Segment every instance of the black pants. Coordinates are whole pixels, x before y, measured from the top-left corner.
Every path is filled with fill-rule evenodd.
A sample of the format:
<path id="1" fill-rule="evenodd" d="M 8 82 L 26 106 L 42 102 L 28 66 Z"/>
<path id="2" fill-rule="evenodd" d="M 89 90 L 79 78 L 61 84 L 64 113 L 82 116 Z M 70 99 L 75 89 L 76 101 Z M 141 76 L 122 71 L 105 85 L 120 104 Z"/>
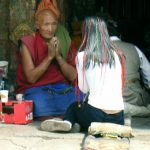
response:
<path id="1" fill-rule="evenodd" d="M 82 104 L 80 108 L 78 107 L 78 103 L 76 102 L 72 104 L 71 104 L 67 110 L 65 116 L 64 120 L 68 120 L 69 121 L 73 124 L 75 123 L 79 123 L 82 128 L 82 129 L 87 130 L 91 123 L 92 122 L 106 122 L 119 124 L 123 125 L 124 123 L 124 112 L 122 111 L 118 113 L 114 114 L 107 114 L 101 110 L 94 107 L 88 104 Z"/>

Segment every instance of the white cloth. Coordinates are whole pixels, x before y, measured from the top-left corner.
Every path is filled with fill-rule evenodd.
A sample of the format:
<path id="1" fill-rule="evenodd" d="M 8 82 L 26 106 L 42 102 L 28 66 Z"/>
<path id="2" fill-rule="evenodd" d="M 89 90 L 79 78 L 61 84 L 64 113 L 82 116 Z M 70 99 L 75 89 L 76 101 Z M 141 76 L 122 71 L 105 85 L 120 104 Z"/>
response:
<path id="1" fill-rule="evenodd" d="M 135 49 L 136 49 L 140 59 L 140 69 L 142 77 L 143 82 L 145 85 L 145 87 L 150 88 L 150 63 L 142 51 L 136 46 L 135 45 Z M 120 40 L 117 36 L 112 36 L 109 38 L 113 41 Z"/>
<path id="2" fill-rule="evenodd" d="M 84 93 L 85 93 L 89 92 L 88 103 L 94 107 L 105 110 L 123 110 L 124 108 L 123 100 L 122 95 L 122 80 L 121 75 L 122 71 L 120 62 L 118 57 L 116 53 L 115 54 L 115 66 L 113 66 L 110 68 L 108 64 L 104 64 L 103 68 L 101 64 L 99 67 L 97 63 L 94 68 L 92 67 L 93 65 L 91 61 L 89 68 L 87 70 L 83 70 L 83 62 L 84 52 L 79 52 L 76 59 L 76 64 L 78 75 L 78 83 L 80 90 Z"/>

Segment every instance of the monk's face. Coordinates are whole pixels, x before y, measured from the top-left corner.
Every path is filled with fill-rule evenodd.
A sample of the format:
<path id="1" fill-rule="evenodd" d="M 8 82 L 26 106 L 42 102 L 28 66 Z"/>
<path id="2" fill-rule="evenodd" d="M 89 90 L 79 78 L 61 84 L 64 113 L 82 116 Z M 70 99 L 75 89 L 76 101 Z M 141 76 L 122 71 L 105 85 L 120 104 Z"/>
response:
<path id="1" fill-rule="evenodd" d="M 45 13 L 44 13 L 40 15 L 39 16 L 39 17 L 36 24 L 37 28 L 39 31 L 39 32 L 45 40 L 50 40 L 55 34 L 57 27 L 58 22 L 57 19 L 52 13 L 47 12 Z"/>

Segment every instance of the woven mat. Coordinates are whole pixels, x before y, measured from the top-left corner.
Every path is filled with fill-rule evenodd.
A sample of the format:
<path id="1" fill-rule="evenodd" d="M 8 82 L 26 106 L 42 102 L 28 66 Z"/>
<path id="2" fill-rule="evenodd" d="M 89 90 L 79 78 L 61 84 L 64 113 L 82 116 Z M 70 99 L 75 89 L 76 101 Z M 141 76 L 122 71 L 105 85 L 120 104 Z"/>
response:
<path id="1" fill-rule="evenodd" d="M 129 150 L 129 148 L 130 144 L 128 139 L 126 138 L 121 139 L 120 137 L 120 139 L 106 138 L 96 138 L 93 136 L 89 135 L 85 140 L 83 147 L 83 150 Z"/>
<path id="2" fill-rule="evenodd" d="M 88 133 L 92 135 L 105 134 L 103 135 L 107 134 L 111 134 L 113 136 L 126 137 L 128 138 L 133 137 L 132 130 L 132 128 L 130 126 L 120 125 L 112 123 L 104 123 L 95 122 L 91 123 L 91 124 L 88 130 Z"/>

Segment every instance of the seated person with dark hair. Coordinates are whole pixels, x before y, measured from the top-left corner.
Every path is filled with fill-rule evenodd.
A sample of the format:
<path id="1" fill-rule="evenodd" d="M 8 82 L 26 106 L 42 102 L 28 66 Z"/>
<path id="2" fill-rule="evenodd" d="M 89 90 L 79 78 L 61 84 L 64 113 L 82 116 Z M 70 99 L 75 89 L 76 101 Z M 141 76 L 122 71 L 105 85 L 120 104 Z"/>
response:
<path id="1" fill-rule="evenodd" d="M 105 15 L 101 14 L 106 21 L 111 40 L 116 46 L 122 50 L 125 56 L 125 84 L 123 96 L 124 101 L 125 105 L 125 113 L 126 115 L 137 116 L 150 115 L 150 111 L 146 108 L 150 103 L 150 64 L 148 60 L 142 51 L 136 46 L 134 44 L 123 41 L 119 38 L 120 35 L 116 25 L 117 25 L 115 21 L 108 15 Z"/>

